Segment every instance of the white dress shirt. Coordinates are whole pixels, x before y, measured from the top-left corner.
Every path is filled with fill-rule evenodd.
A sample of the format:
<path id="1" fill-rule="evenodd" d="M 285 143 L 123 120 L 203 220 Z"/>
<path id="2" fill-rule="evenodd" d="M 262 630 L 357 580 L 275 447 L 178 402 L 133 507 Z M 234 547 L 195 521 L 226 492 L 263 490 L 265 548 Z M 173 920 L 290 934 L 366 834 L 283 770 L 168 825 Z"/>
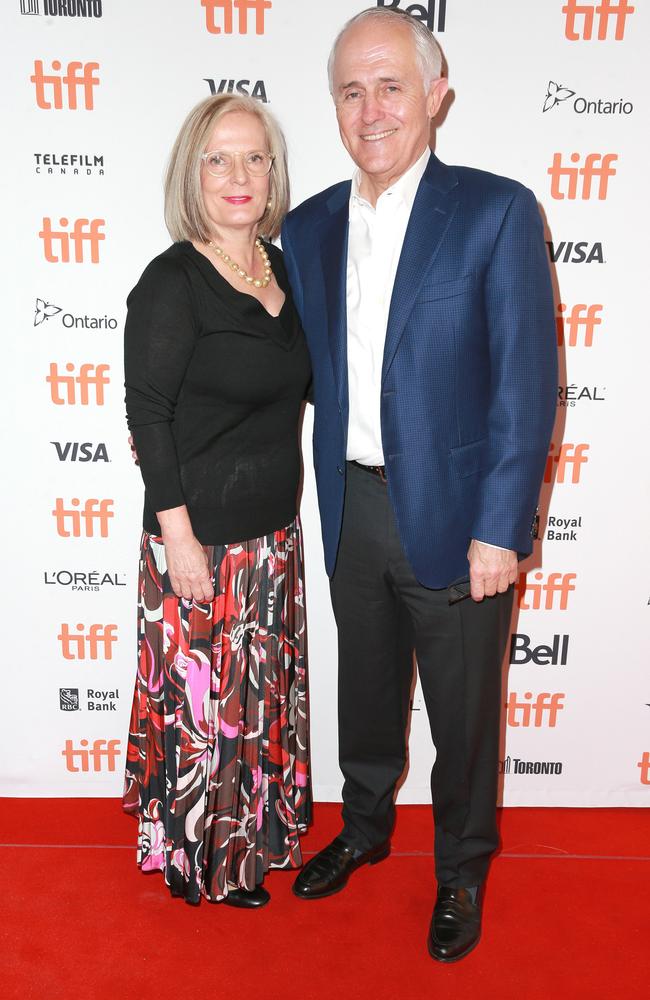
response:
<path id="1" fill-rule="evenodd" d="M 375 208 L 359 194 L 359 171 L 353 177 L 349 205 L 349 226 L 347 272 L 347 343 L 349 398 L 349 414 L 347 458 L 368 465 L 384 465 L 380 420 L 381 374 L 390 303 L 400 254 L 418 186 L 424 173 L 430 154 L 428 147 L 420 158 L 389 188 L 380 195 Z"/>
<path id="2" fill-rule="evenodd" d="M 431 151 L 427 148 L 419 159 L 390 187 L 380 195 L 374 208 L 360 193 L 360 176 L 358 170 L 353 177 L 349 203 L 349 225 L 346 298 L 347 306 L 347 346 L 349 401 L 349 421 L 346 459 L 366 465 L 384 465 L 380 417 L 381 375 L 390 304 L 398 263 L 417 190 L 428 162 Z M 502 548 L 489 543 L 483 543 L 493 548 Z"/>

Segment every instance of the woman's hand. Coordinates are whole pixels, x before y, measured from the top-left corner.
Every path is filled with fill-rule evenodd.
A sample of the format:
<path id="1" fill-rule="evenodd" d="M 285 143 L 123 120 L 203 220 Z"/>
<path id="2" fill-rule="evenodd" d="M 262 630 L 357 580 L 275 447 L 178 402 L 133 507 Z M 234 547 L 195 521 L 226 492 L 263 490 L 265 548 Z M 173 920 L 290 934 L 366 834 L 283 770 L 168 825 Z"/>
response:
<path id="1" fill-rule="evenodd" d="M 200 542 L 194 537 L 186 506 L 158 512 L 158 517 L 161 528 L 170 583 L 176 596 L 202 603 L 212 602 L 214 594 L 207 557 Z"/>

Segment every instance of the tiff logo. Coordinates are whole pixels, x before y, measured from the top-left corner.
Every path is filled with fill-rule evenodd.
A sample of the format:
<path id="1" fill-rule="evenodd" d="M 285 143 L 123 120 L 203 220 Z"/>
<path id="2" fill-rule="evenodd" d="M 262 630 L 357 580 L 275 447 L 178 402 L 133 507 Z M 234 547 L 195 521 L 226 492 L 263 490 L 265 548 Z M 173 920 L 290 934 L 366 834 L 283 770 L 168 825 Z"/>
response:
<path id="1" fill-rule="evenodd" d="M 568 443 L 562 443 L 557 451 L 555 444 L 551 442 L 545 467 L 544 482 L 549 484 L 553 478 L 553 467 L 556 466 L 556 482 L 560 484 L 567 482 L 574 484 L 580 483 L 581 467 L 589 461 L 587 454 L 590 448 L 589 444 L 583 443 L 576 444 Z M 570 479 L 566 480 L 568 468 L 572 469 Z"/>
<path id="2" fill-rule="evenodd" d="M 59 634 L 57 638 L 61 644 L 62 656 L 67 660 L 103 659 L 112 660 L 112 648 L 117 639 L 117 624 L 102 625 L 97 623 L 91 624 L 87 632 L 84 623 L 78 623 L 75 627 L 77 635 L 70 632 L 70 625 L 63 623 Z"/>
<path id="3" fill-rule="evenodd" d="M 536 728 L 541 728 L 545 723 L 547 727 L 552 728 L 556 727 L 558 712 L 564 709 L 563 700 L 566 694 L 543 692 L 538 694 L 536 700 L 532 703 L 532 692 L 524 692 L 523 701 L 519 701 L 516 692 L 511 692 L 506 704 L 507 714 L 507 725 L 516 728 L 521 727 L 528 728 L 532 725 Z"/>
<path id="4" fill-rule="evenodd" d="M 65 375 L 59 374 L 57 362 L 52 362 L 50 366 L 50 372 L 45 381 L 50 385 L 51 401 L 56 405 L 89 405 L 91 401 L 91 388 L 93 397 L 92 402 L 100 407 L 105 404 L 104 387 L 109 384 L 111 378 L 106 374 L 110 369 L 109 364 L 81 364 L 79 368 L 79 375 L 74 375 L 75 367 L 73 363 L 67 363 L 65 367 L 69 374 Z"/>
<path id="5" fill-rule="evenodd" d="M 427 0 L 427 3 L 420 3 L 410 4 L 403 8 L 404 12 L 421 21 L 426 22 L 428 29 L 434 31 L 443 32 L 445 28 L 446 12 L 447 0 L 439 0 L 437 7 L 438 11 L 437 24 L 435 23 L 436 7 L 436 0 Z M 400 0 L 377 0 L 377 7 L 384 7 L 390 9 L 402 9 Z"/>
<path id="6" fill-rule="evenodd" d="M 576 347 L 581 339 L 580 334 L 584 330 L 583 345 L 588 348 L 593 347 L 593 339 L 596 328 L 602 324 L 601 314 L 603 309 L 603 304 L 575 304 L 567 314 L 568 306 L 563 303 L 559 303 L 556 319 L 557 337 L 558 346 L 566 345 L 570 347 Z"/>
<path id="7" fill-rule="evenodd" d="M 56 520 L 56 525 L 58 536 L 66 538 L 73 537 L 77 538 L 81 537 L 90 538 L 95 537 L 95 523 L 98 522 L 100 538 L 108 538 L 108 521 L 114 517 L 112 509 L 114 501 L 110 499 L 87 499 L 82 510 L 78 509 L 82 501 L 75 497 L 71 500 L 71 508 L 65 508 L 63 498 L 56 498 L 55 507 L 51 512 Z M 82 521 L 84 530 L 82 535 Z"/>
<path id="8" fill-rule="evenodd" d="M 559 597 L 558 610 L 567 610 L 569 593 L 575 591 L 576 573 L 563 574 L 555 572 L 549 574 L 546 582 L 542 584 L 544 577 L 543 573 L 538 571 L 534 575 L 535 583 L 528 582 L 526 573 L 520 573 L 517 584 L 515 586 L 518 596 L 518 607 L 522 610 L 550 610 L 554 608 L 556 595 Z M 542 597 L 545 601 L 542 606 Z"/>
<path id="9" fill-rule="evenodd" d="M 571 41 L 580 40 L 589 40 L 593 39 L 594 24 L 596 17 L 598 22 L 597 35 L 597 40 L 606 40 L 608 36 L 608 31 L 610 19 L 614 18 L 614 40 L 623 40 L 625 31 L 627 17 L 635 12 L 635 7 L 630 5 L 626 0 L 601 0 L 597 3 L 586 3 L 575 0 L 568 0 L 561 9 L 565 16 L 565 37 Z M 582 34 L 578 28 L 578 18 L 582 18 Z"/>
<path id="10" fill-rule="evenodd" d="M 556 200 L 574 200 L 578 199 L 579 180 L 583 179 L 580 189 L 580 199 L 589 200 L 592 196 L 592 187 L 594 179 L 598 179 L 597 192 L 597 200 L 605 200 L 607 196 L 609 179 L 617 173 L 616 169 L 611 165 L 618 161 L 618 155 L 613 153 L 602 154 L 598 153 L 590 153 L 586 155 L 584 165 L 580 167 L 576 166 L 564 166 L 562 162 L 562 152 L 555 152 L 552 165 L 546 170 L 551 178 L 551 196 Z M 578 164 L 581 159 L 581 153 L 574 152 L 570 156 L 571 163 Z M 566 179 L 566 193 L 562 186 Z"/>
<path id="11" fill-rule="evenodd" d="M 43 243 L 43 250 L 46 261 L 53 263 L 70 263 L 70 242 L 74 247 L 74 263 L 83 263 L 85 259 L 84 254 L 84 246 L 88 243 L 90 251 L 90 262 L 94 264 L 99 263 L 99 243 L 105 240 L 105 234 L 100 230 L 105 224 L 105 219 L 93 219 L 81 218 L 74 221 L 71 233 L 64 229 L 53 230 L 51 217 L 43 217 L 43 229 L 38 234 Z M 59 219 L 59 225 L 66 228 L 69 224 L 69 220 L 64 217 Z M 55 255 L 55 242 L 59 244 L 58 252 L 60 256 Z"/>
<path id="12" fill-rule="evenodd" d="M 650 785 L 650 752 L 645 751 L 637 765 L 640 769 L 641 772 L 640 777 L 640 782 L 644 785 Z"/>
<path id="13" fill-rule="evenodd" d="M 264 34 L 265 24 L 265 12 L 273 7 L 271 0 L 201 0 L 201 6 L 205 8 L 206 16 L 206 27 L 208 32 L 216 34 L 233 34 L 234 28 L 234 12 L 237 11 L 237 34 L 247 34 L 249 23 L 248 15 L 251 11 L 255 16 L 255 33 L 259 35 Z M 217 24 L 215 15 L 217 10 L 223 13 L 223 27 Z"/>
<path id="14" fill-rule="evenodd" d="M 78 110 L 79 91 L 81 91 L 83 110 L 94 110 L 94 89 L 100 82 L 100 78 L 93 73 L 99 69 L 99 63 L 95 62 L 82 63 L 78 60 L 68 63 L 66 72 L 61 76 L 62 63 L 58 60 L 52 61 L 52 73 L 45 74 L 42 60 L 34 60 L 34 72 L 30 79 L 35 86 L 37 107 L 45 110 L 60 109 Z M 64 104 L 64 88 L 68 104 Z"/>
<path id="15" fill-rule="evenodd" d="M 120 753 L 121 740 L 115 739 L 108 740 L 100 739 L 94 740 L 91 748 L 89 748 L 89 742 L 85 739 L 80 740 L 79 748 L 75 748 L 72 740 L 67 739 L 61 754 L 65 759 L 67 771 L 75 773 L 88 772 L 91 768 L 95 772 L 99 772 L 105 769 L 113 773 L 116 769 L 116 763 Z"/>

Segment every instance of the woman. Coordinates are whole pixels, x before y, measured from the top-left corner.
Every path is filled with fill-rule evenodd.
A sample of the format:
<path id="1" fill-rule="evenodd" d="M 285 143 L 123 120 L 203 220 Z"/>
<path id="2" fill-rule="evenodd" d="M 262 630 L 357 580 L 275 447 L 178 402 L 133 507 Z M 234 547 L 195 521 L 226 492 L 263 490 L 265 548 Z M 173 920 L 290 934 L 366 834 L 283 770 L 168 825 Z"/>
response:
<path id="1" fill-rule="evenodd" d="M 174 244 L 149 264 L 129 297 L 125 337 L 126 411 L 145 483 L 144 525 L 139 578 L 139 661 L 129 738 L 123 807 L 139 819 L 138 862 L 144 871 L 162 870 L 172 893 L 198 904 L 201 896 L 241 907 L 262 907 L 270 897 L 261 884 L 267 870 L 301 865 L 299 837 L 311 819 L 301 528 L 295 509 L 299 475 L 298 420 L 311 375 L 308 355 L 279 250 L 257 236 L 275 237 L 289 205 L 285 140 L 265 107 L 250 98 L 222 94 L 202 102 L 188 116 L 174 145 L 165 183 L 165 219 Z"/>

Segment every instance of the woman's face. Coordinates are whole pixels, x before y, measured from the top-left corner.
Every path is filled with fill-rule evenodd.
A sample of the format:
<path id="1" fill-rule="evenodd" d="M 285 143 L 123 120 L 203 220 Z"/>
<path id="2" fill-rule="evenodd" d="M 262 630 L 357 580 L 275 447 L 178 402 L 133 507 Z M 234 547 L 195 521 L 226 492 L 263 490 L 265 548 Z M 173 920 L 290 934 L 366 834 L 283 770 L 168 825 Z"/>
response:
<path id="1" fill-rule="evenodd" d="M 231 172 L 224 176 L 213 176 L 208 170 L 204 159 L 201 168 L 201 185 L 205 208 L 216 236 L 225 229 L 247 228 L 258 223 L 266 211 L 270 188 L 270 174 L 263 176 L 252 176 L 247 172 L 242 155 L 235 155 Z M 205 154 L 215 152 L 245 154 L 255 151 L 268 153 L 268 142 L 263 124 L 258 117 L 247 112 L 233 111 L 225 114 L 217 123 L 204 149 Z"/>

